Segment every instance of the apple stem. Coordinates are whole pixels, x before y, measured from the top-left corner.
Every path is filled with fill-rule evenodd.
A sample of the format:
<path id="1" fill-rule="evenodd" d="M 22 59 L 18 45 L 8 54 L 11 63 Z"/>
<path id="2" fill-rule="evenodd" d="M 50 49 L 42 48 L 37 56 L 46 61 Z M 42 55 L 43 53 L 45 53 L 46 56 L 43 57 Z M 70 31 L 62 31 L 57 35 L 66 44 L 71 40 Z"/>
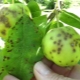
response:
<path id="1" fill-rule="evenodd" d="M 57 0 L 55 6 L 54 10 L 52 12 L 48 17 L 49 22 L 54 18 L 56 18 L 57 22 L 57 27 L 59 27 L 59 18 L 58 14 L 59 14 L 62 8 L 62 5 L 63 1 L 61 0 Z"/>
<path id="2" fill-rule="evenodd" d="M 57 23 L 57 27 L 61 27 L 59 25 L 59 15 L 58 17 L 59 11 L 61 11 L 61 6 L 62 8 L 61 3 L 62 5 L 62 0 L 57 0 L 55 7 L 55 11 Z"/>
<path id="3" fill-rule="evenodd" d="M 61 27 L 59 25 L 59 21 L 58 12 L 56 9 L 56 17 L 57 23 L 57 27 Z"/>

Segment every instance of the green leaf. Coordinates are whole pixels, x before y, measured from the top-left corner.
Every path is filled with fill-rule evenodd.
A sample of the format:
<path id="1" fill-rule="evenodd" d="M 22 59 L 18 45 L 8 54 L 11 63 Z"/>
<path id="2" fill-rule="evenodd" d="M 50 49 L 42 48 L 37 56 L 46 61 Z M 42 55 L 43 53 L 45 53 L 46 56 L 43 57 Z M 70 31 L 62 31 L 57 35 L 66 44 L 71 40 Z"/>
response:
<path id="1" fill-rule="evenodd" d="M 4 64 L 5 68 L 8 72 L 8 73 L 13 75 L 20 79 L 21 80 L 31 80 L 31 79 L 33 76 L 33 67 L 35 63 L 36 62 L 42 59 L 43 56 L 42 51 L 40 48 L 41 40 L 40 33 L 36 32 L 37 27 L 35 25 L 33 22 L 27 15 L 23 14 L 23 15 L 13 28 L 11 28 L 11 31 L 10 29 L 9 34 L 6 40 L 6 44 L 5 48 L 2 53 L 4 54 Z"/>
<path id="2" fill-rule="evenodd" d="M 37 24 L 35 25 L 39 25 L 43 23 L 47 23 L 47 16 L 45 15 L 44 15 L 37 17 L 33 18 L 33 21 Z"/>
<path id="3" fill-rule="evenodd" d="M 3 0 L 3 3 L 7 4 L 10 3 L 12 4 L 13 2 L 16 3 L 21 3 L 21 1 L 19 0 L 13 0 L 15 1 L 11 0 Z"/>
<path id="4" fill-rule="evenodd" d="M 58 26 L 59 24 L 59 27 L 63 27 L 65 25 L 61 22 L 56 23 L 58 22 L 55 20 L 50 21 L 49 23 L 47 23 L 46 27 L 47 25 L 46 30 L 47 33 L 50 29 L 58 28 Z"/>
<path id="5" fill-rule="evenodd" d="M 35 1 L 30 1 L 28 4 L 28 6 L 31 12 L 32 16 L 33 17 L 37 17 L 41 15 L 41 11 L 38 5 Z"/>
<path id="6" fill-rule="evenodd" d="M 80 18 L 76 15 L 72 13 L 68 12 L 64 10 L 63 9 L 59 15 L 59 19 L 63 22 L 69 25 L 73 26 L 77 28 L 80 28 Z"/>
<path id="7" fill-rule="evenodd" d="M 35 24 L 39 29 L 39 31 L 43 37 L 46 31 L 47 20 L 47 16 L 45 15 L 43 15 L 38 17 L 33 18 L 33 20 Z"/>

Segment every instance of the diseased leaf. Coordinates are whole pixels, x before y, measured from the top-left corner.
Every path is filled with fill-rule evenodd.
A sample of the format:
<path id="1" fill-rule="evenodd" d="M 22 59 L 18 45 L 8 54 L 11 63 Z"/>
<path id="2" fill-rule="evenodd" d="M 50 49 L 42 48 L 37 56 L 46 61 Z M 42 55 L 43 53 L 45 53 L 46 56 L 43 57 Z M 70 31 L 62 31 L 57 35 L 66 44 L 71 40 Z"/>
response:
<path id="1" fill-rule="evenodd" d="M 69 25 L 73 26 L 77 28 L 80 28 L 80 18 L 76 15 L 72 13 L 68 12 L 64 10 L 63 9 L 59 15 L 59 19 L 65 23 Z"/>
<path id="2" fill-rule="evenodd" d="M 4 57 L 2 53 L 2 51 L 4 47 L 4 42 L 0 37 L 0 80 L 3 80 L 4 75 L 7 75 L 8 73 L 5 68 L 3 62 L 4 61 L 3 57 Z"/>
<path id="3" fill-rule="evenodd" d="M 41 51 L 43 51 L 40 48 L 41 40 L 39 36 L 40 36 L 40 33 L 38 32 L 36 32 L 36 30 L 38 31 L 37 27 L 35 26 L 33 22 L 27 15 L 23 14 L 23 15 L 13 28 L 11 28 L 11 30 L 9 32 L 7 39 L 6 38 L 6 43 L 5 48 L 2 53 L 4 54 L 4 64 L 5 68 L 9 74 L 13 75 L 20 79 L 21 80 L 31 80 L 31 79 L 33 75 L 33 69 L 34 63 L 42 59 L 43 55 Z"/>
<path id="4" fill-rule="evenodd" d="M 4 59 L 2 58 L 4 58 L 2 52 L 2 50 L 0 50 L 0 80 L 3 80 L 3 77 L 8 74 L 8 73 L 5 68 L 3 63 Z"/>

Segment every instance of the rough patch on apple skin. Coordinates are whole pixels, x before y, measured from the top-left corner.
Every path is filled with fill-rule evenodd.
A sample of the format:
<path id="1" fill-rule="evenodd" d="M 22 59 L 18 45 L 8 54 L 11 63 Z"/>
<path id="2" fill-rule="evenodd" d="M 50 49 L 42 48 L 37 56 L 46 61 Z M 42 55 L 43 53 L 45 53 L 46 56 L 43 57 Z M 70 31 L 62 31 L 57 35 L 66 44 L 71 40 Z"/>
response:
<path id="1" fill-rule="evenodd" d="M 2 4 L 0 7 L 0 37 L 5 38 L 8 33 L 8 30 L 15 25 L 15 24 L 23 14 L 23 7 L 24 9 L 27 15 L 28 14 L 29 16 L 29 11 L 27 7 L 27 6 L 24 5 L 20 3 L 15 3 L 17 4 Z"/>
<path id="2" fill-rule="evenodd" d="M 80 35 L 78 34 L 77 33 L 73 28 L 69 27 L 61 27 L 59 28 L 53 29 L 49 31 L 43 39 L 42 43 L 43 47 L 43 50 L 46 57 L 50 60 L 56 63 L 57 65 L 62 66 L 75 66 L 73 65 L 77 64 L 80 59 Z"/>
<path id="3" fill-rule="evenodd" d="M 31 80 L 31 79 L 33 75 L 33 69 L 34 63 L 40 60 L 42 60 L 40 59 L 44 56 L 41 54 L 39 54 L 41 52 L 37 52 L 39 53 L 37 55 L 36 53 L 41 43 L 40 44 L 41 39 L 39 39 L 40 35 L 41 35 L 38 31 L 39 31 L 35 25 L 34 24 L 32 20 L 25 14 L 22 15 L 24 16 L 20 18 L 20 19 L 13 28 L 11 28 L 8 35 L 6 39 L 5 48 L 2 53 L 4 54 L 4 59 L 3 57 L 4 65 L 4 66 L 8 73 L 13 75 L 20 79 L 21 80 Z M 36 31 L 37 30 L 37 33 Z"/>

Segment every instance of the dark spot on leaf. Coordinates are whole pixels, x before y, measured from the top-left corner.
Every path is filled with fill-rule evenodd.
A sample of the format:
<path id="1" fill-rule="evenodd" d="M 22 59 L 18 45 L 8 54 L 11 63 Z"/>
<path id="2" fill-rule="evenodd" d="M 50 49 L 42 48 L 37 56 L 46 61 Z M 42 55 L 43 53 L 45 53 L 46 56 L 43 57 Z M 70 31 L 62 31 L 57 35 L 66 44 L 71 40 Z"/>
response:
<path id="1" fill-rule="evenodd" d="M 64 40 L 67 40 L 67 37 L 64 37 Z"/>
<path id="2" fill-rule="evenodd" d="M 8 19 L 5 15 L 1 15 L 0 18 L 0 22 L 4 23 L 4 24 L 6 28 L 10 28 L 11 27 Z"/>
<path id="3" fill-rule="evenodd" d="M 58 47 L 61 43 L 59 42 L 57 43 Z"/>
<path id="4" fill-rule="evenodd" d="M 66 33 L 67 37 L 69 34 L 67 31 Z"/>
<path id="5" fill-rule="evenodd" d="M 12 47 L 14 47 L 13 43 L 11 46 Z"/>
<path id="6" fill-rule="evenodd" d="M 63 47 L 63 45 L 59 45 L 62 47 Z"/>
<path id="7" fill-rule="evenodd" d="M 30 71 L 30 74 L 33 74 L 33 71 Z"/>
<path id="8" fill-rule="evenodd" d="M 59 42 L 61 42 L 60 38 L 58 41 Z"/>
<path id="9" fill-rule="evenodd" d="M 12 27 L 12 30 L 16 28 L 14 27 Z"/>
<path id="10" fill-rule="evenodd" d="M 3 57 L 6 58 L 6 56 Z"/>
<path id="11" fill-rule="evenodd" d="M 71 60 L 71 62 L 74 62 L 74 60 Z"/>
<path id="12" fill-rule="evenodd" d="M 58 51 L 61 51 L 61 48 L 58 48 Z"/>
<path id="13" fill-rule="evenodd" d="M 10 58 L 10 57 L 4 56 L 3 61 L 11 59 Z"/>
<path id="14" fill-rule="evenodd" d="M 11 49 L 6 52 L 11 52 L 13 50 Z"/>
<path id="15" fill-rule="evenodd" d="M 57 51 L 53 49 L 52 52 L 56 52 Z"/>
<path id="16" fill-rule="evenodd" d="M 18 21 L 18 23 L 19 21 L 20 23 L 23 18 L 23 16 L 21 16 L 21 17 Z"/>
<path id="17" fill-rule="evenodd" d="M 2 73 L 3 72 L 0 72 L 0 76 Z"/>
<path id="18" fill-rule="evenodd" d="M 60 34 L 56 35 L 59 37 L 62 35 Z"/>
<path id="19" fill-rule="evenodd" d="M 1 70 L 4 71 L 4 69 Z"/>
<path id="20" fill-rule="evenodd" d="M 18 15 L 17 11 L 9 9 L 7 9 L 12 15 L 14 17 Z"/>
<path id="21" fill-rule="evenodd" d="M 6 35 L 6 30 L 2 30 L 1 33 L 1 34 Z"/>
<path id="22" fill-rule="evenodd" d="M 20 41 L 20 38 L 18 38 L 16 42 L 17 43 L 21 42 Z"/>
<path id="23" fill-rule="evenodd" d="M 3 66 L 2 68 L 4 68 Z"/>
<path id="24" fill-rule="evenodd" d="M 66 67 L 68 64 L 69 63 L 66 63 Z"/>
<path id="25" fill-rule="evenodd" d="M 60 54 L 61 48 L 59 48 L 57 49 L 58 53 L 59 54 Z"/>
<path id="26" fill-rule="evenodd" d="M 9 58 L 11 57 L 7 57 L 7 60 L 11 59 Z"/>
<path id="27" fill-rule="evenodd" d="M 62 33 L 65 34 L 65 31 L 61 30 Z"/>
<path id="28" fill-rule="evenodd" d="M 58 61 L 61 63 L 63 61 Z"/>
<path id="29" fill-rule="evenodd" d="M 78 44 L 78 41 L 75 41 L 75 46 L 79 45 Z"/>
<path id="30" fill-rule="evenodd" d="M 16 22 L 16 25 L 19 24 L 20 20 L 21 22 L 21 17 L 19 20 L 19 21 Z M 15 28 L 14 26 L 13 30 Z"/>
<path id="31" fill-rule="evenodd" d="M 69 33 L 69 38 L 72 38 L 74 36 L 70 34 Z"/>
<path id="32" fill-rule="evenodd" d="M 60 54 L 60 51 L 58 51 L 58 54 Z"/>
<path id="33" fill-rule="evenodd" d="M 7 67 L 8 67 L 8 65 L 4 66 Z"/>
<path id="34" fill-rule="evenodd" d="M 52 54 L 52 52 L 49 53 Z"/>
<path id="35" fill-rule="evenodd" d="M 73 52 L 76 52 L 76 49 L 73 49 Z"/>
<path id="36" fill-rule="evenodd" d="M 8 18 L 4 15 L 0 15 L 0 22 L 4 23 L 5 24 L 8 20 Z"/>
<path id="37" fill-rule="evenodd" d="M 11 26 L 9 22 L 8 22 L 5 24 L 6 28 L 10 28 Z"/>
<path id="38" fill-rule="evenodd" d="M 55 41 L 52 43 L 56 44 L 58 42 Z"/>
<path id="39" fill-rule="evenodd" d="M 15 30 L 18 30 L 16 27 Z"/>
<path id="40" fill-rule="evenodd" d="M 53 37 L 50 37 L 50 40 L 53 40 Z"/>
<path id="41" fill-rule="evenodd" d="M 10 43 L 13 44 L 13 40 L 9 40 Z"/>
<path id="42" fill-rule="evenodd" d="M 55 57 L 51 56 L 52 59 Z"/>
<path id="43" fill-rule="evenodd" d="M 5 61 L 5 59 L 2 60 Z"/>
<path id="44" fill-rule="evenodd" d="M 6 47 L 9 48 L 9 46 Z"/>
<path id="45" fill-rule="evenodd" d="M 20 12 L 17 14 L 22 14 Z"/>
<path id="46" fill-rule="evenodd" d="M 22 22 L 21 24 L 23 25 L 25 23 Z"/>
<path id="47" fill-rule="evenodd" d="M 10 34 L 13 35 L 13 33 Z"/>

